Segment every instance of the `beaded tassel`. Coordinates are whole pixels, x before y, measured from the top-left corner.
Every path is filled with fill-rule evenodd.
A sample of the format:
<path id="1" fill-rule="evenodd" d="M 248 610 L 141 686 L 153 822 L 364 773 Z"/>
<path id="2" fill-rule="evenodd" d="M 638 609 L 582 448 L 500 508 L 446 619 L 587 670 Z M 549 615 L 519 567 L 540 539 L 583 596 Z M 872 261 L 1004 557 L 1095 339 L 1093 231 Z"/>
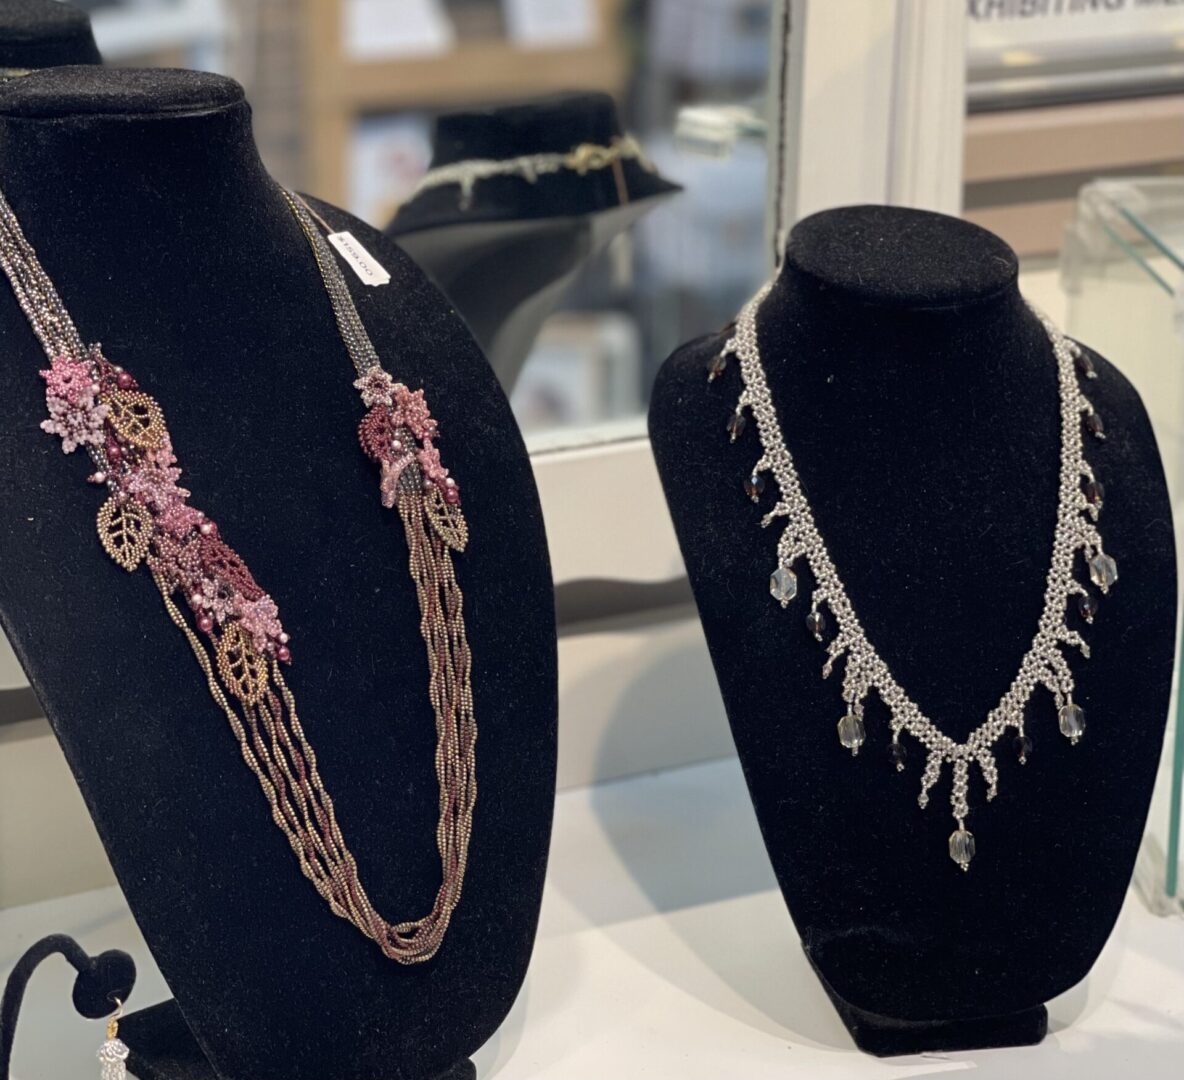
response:
<path id="1" fill-rule="evenodd" d="M 96 1053 L 101 1065 L 100 1080 L 123 1080 L 127 1077 L 126 1062 L 129 1055 L 129 1048 L 118 1037 L 118 1012 L 107 1021 L 107 1038 Z"/>

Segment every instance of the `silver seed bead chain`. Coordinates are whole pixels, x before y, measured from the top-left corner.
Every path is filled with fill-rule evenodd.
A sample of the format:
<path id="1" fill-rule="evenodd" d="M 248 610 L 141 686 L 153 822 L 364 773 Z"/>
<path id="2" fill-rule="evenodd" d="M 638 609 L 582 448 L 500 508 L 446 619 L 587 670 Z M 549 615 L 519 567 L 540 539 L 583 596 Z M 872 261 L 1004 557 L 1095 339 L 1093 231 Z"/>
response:
<path id="1" fill-rule="evenodd" d="M 1049 338 L 1059 377 L 1061 442 L 1058 511 L 1042 611 L 1033 640 L 1007 692 L 963 743 L 945 734 L 908 696 L 866 635 L 823 540 L 783 436 L 760 356 L 757 325 L 758 310 L 772 287 L 771 281 L 741 310 L 733 334 L 709 370 L 710 381 L 722 373 L 731 355 L 738 360 L 743 388 L 728 429 L 734 441 L 743 431 L 747 414 L 754 418 L 762 453 L 745 488 L 755 501 L 764 486 L 764 474 L 771 474 L 779 493 L 775 504 L 762 520 L 763 528 L 785 520 L 769 585 L 773 598 L 787 608 L 799 593 L 794 564 L 804 557 L 815 582 L 809 627 L 821 641 L 824 607 L 834 620 L 834 633 L 827 644 L 823 676 L 828 678 L 843 659 L 842 696 L 848 710 L 838 724 L 839 741 L 855 755 L 865 740 L 864 704 L 873 690 L 889 709 L 893 744 L 905 733 L 920 742 L 926 754 L 918 803 L 925 808 L 947 762 L 952 772 L 950 808 L 958 826 L 949 839 L 950 858 L 965 871 L 975 853 L 975 839 L 968 829 L 970 765 L 981 771 L 988 801 L 997 795 L 996 743 L 1010 730 L 1024 737 L 1024 708 L 1039 686 L 1053 693 L 1061 732 L 1075 745 L 1085 731 L 1084 710 L 1073 701 L 1074 680 L 1062 648 L 1072 645 L 1089 657 L 1088 644 L 1065 620 L 1071 597 L 1086 598 L 1081 608 L 1089 621 L 1096 604 L 1087 588 L 1073 577 L 1077 554 L 1081 552 L 1091 580 L 1104 595 L 1117 579 L 1117 564 L 1104 550 L 1096 524 L 1101 506 L 1101 488 L 1083 454 L 1082 426 L 1095 412 L 1078 385 L 1077 371 L 1094 378 L 1093 363 L 1038 310 L 1031 308 Z M 1100 422 L 1094 419 L 1094 434 L 1102 438 Z M 903 752 L 895 756 L 898 768 L 903 771 Z"/>

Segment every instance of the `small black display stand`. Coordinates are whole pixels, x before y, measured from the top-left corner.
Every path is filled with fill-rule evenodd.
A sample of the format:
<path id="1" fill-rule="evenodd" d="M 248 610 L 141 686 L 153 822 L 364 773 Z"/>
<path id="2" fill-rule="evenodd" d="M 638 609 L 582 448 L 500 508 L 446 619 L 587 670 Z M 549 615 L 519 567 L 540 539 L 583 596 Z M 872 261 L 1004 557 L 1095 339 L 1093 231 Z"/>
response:
<path id="1" fill-rule="evenodd" d="M 619 167 L 543 174 L 532 181 L 514 175 L 478 180 L 469 205 L 462 205 L 460 188 L 452 185 L 427 189 L 402 206 L 386 230 L 430 276 L 454 304 L 478 340 L 507 392 L 513 387 L 543 322 L 556 307 L 582 267 L 614 238 L 680 188 L 634 160 L 625 159 Z M 567 153 L 584 143 L 606 146 L 622 133 L 613 99 L 604 93 L 568 93 L 521 104 L 445 115 L 437 121 L 432 167 L 476 159 L 503 160 L 523 155 Z"/>
<path id="2" fill-rule="evenodd" d="M 887 712 L 875 698 L 867 705 L 867 741 L 856 758 L 838 742 L 839 687 L 819 676 L 825 656 L 805 625 L 811 580 L 799 562 L 803 595 L 785 610 L 768 595 L 778 530 L 760 528 L 772 491 L 755 506 L 741 486 L 761 454 L 753 425 L 732 445 L 724 429 L 741 390 L 736 362 L 711 385 L 706 370 L 727 335 L 691 341 L 665 362 L 649 413 L 653 447 L 766 848 L 805 951 L 858 1045 L 876 1055 L 1024 1044 L 1042 1039 L 1047 1023 L 1044 1003 L 1084 978 L 1106 941 L 1127 892 L 1159 761 L 1172 675 L 1176 586 L 1171 510 L 1154 435 L 1138 394 L 1112 364 L 1093 355 L 1099 376 L 1084 388 L 1105 423 L 1107 438 L 1087 444 L 1087 455 L 1107 493 L 1099 527 L 1121 575 L 1085 633 L 1094 658 L 1070 658 L 1089 729 L 1078 747 L 1060 735 L 1051 696 L 1037 693 L 1028 709 L 1029 761 L 1022 766 L 1006 739 L 998 745 L 999 795 L 989 805 L 977 773 L 970 794 L 977 853 L 966 874 L 949 858 L 948 768 L 925 811 L 917 806 L 921 766 L 915 743 L 902 775 L 890 762 Z M 820 530 L 868 636 L 913 699 L 952 737 L 963 741 L 1005 692 L 1030 644 L 1042 608 L 1057 507 L 1060 434 L 1056 372 L 1046 334 L 1017 291 L 1017 257 L 999 238 L 955 218 L 890 207 L 852 207 L 814 215 L 794 228 L 783 267 L 757 319 L 761 354 L 785 437 Z"/>
<path id="3" fill-rule="evenodd" d="M 0 78 L 22 74 L 35 69 L 74 64 L 100 64 L 102 60 L 95 41 L 89 17 L 86 12 L 70 4 L 51 0 L 5 0 L 0 6 Z"/>
<path id="4" fill-rule="evenodd" d="M 37 967 L 45 960 L 54 955 L 62 955 L 77 973 L 72 990 L 72 1001 L 79 1014 L 89 1019 L 98 1019 L 112 1015 L 121 1003 L 127 1002 L 133 990 L 136 978 L 135 963 L 129 955 L 119 950 L 112 950 L 92 956 L 86 953 L 75 939 L 66 935 L 51 935 L 35 943 L 19 959 L 8 976 L 0 1003 L 0 1080 L 9 1080 L 16 1029 L 27 985 Z"/>
<path id="5" fill-rule="evenodd" d="M 466 1059 L 494 1033 L 518 994 L 532 949 L 545 870 L 554 795 L 556 696 L 554 604 L 546 541 L 530 463 L 504 394 L 471 336 L 436 289 L 393 243 L 336 208 L 315 204 L 334 227 L 349 229 L 393 275 L 389 286 L 367 288 L 345 271 L 358 308 L 387 370 L 414 388 L 425 387 L 447 464 L 463 488 L 471 543 L 456 561 L 473 660 L 479 790 L 465 891 L 439 955 L 423 965 L 400 967 L 328 907 L 303 876 L 196 665 L 146 573 L 127 574 L 103 553 L 94 532 L 99 499 L 82 453 L 67 457 L 43 431 L 45 358 L 7 284 L 0 282 L 0 433 L 0 620 L 65 752 L 129 905 L 176 1002 L 127 1017 L 120 1029 L 145 1080 L 415 1080 L 472 1074 Z M 86 341 L 97 341 L 162 403 L 194 503 L 209 511 L 279 606 L 294 643 L 290 681 L 321 772 L 376 909 L 394 918 L 427 912 L 439 883 L 435 730 L 417 601 L 398 518 L 381 506 L 374 472 L 356 444 L 361 410 L 351 365 L 305 236 L 256 152 L 241 87 L 222 77 L 191 72 L 69 67 L 34 73 L 0 85 L 0 184 Z"/>

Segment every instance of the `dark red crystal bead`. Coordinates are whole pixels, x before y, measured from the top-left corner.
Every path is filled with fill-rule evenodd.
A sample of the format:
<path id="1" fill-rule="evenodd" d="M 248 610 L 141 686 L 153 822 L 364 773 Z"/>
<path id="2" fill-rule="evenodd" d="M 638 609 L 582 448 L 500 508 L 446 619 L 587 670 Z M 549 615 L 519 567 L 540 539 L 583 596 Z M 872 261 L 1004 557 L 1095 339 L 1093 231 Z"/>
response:
<path id="1" fill-rule="evenodd" d="M 1100 507 L 1103 502 L 1105 491 L 1104 486 L 1100 481 L 1094 480 L 1085 480 L 1082 485 L 1082 490 L 1088 502 L 1096 507 Z"/>
<path id="2" fill-rule="evenodd" d="M 1020 764 L 1026 763 L 1027 759 L 1031 752 L 1033 744 L 1031 739 L 1025 735 L 1021 734 L 1013 740 L 1013 746 Z"/>
<path id="3" fill-rule="evenodd" d="M 744 490 L 749 497 L 754 502 L 758 501 L 761 495 L 765 489 L 766 483 L 764 475 L 758 472 L 754 472 L 744 480 L 743 484 Z"/>
<path id="4" fill-rule="evenodd" d="M 1085 416 L 1084 425 L 1086 431 L 1095 437 L 1101 439 L 1105 439 L 1105 428 L 1101 417 L 1095 412 L 1091 412 Z"/>
<path id="5" fill-rule="evenodd" d="M 813 609 L 806 617 L 806 626 L 809 632 L 818 639 L 821 640 L 826 628 L 826 617 L 819 611 Z"/>
<path id="6" fill-rule="evenodd" d="M 727 428 L 730 438 L 733 442 L 742 435 L 747 425 L 747 419 L 742 411 L 738 410 L 728 419 Z"/>
<path id="7" fill-rule="evenodd" d="M 1074 363 L 1079 373 L 1083 376 L 1091 379 L 1096 377 L 1096 370 L 1090 358 L 1083 351 L 1078 350 L 1074 357 Z"/>
<path id="8" fill-rule="evenodd" d="M 707 367 L 708 373 L 708 382 L 713 381 L 725 372 L 727 367 L 728 362 L 726 354 L 719 353 L 712 357 Z"/>
<path id="9" fill-rule="evenodd" d="M 903 770 L 907 761 L 908 756 L 906 747 L 898 741 L 894 740 L 889 744 L 889 755 L 892 762 L 899 771 Z"/>
<path id="10" fill-rule="evenodd" d="M 1078 609 L 1081 616 L 1086 622 L 1091 622 L 1097 613 L 1099 608 L 1098 600 L 1091 594 L 1080 594 L 1078 598 Z"/>

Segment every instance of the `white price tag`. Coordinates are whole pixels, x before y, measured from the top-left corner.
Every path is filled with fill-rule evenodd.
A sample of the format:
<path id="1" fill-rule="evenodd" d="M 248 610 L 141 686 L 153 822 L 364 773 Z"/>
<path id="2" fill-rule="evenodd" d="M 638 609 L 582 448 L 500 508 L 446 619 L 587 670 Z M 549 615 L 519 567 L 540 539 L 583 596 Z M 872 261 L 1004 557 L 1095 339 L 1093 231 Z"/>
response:
<path id="1" fill-rule="evenodd" d="M 364 247 L 348 230 L 329 234 L 327 238 L 330 243 L 352 269 L 364 284 L 372 286 L 386 285 L 391 279 L 390 274 Z"/>

